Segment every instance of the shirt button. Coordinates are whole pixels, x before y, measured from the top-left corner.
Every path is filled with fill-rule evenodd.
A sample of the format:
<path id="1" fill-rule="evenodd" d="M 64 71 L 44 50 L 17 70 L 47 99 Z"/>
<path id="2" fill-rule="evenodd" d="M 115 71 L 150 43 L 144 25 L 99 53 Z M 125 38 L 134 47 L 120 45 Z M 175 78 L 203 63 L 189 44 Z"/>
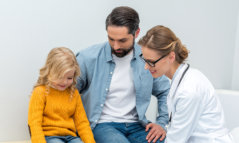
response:
<path id="1" fill-rule="evenodd" d="M 102 107 L 103 107 L 103 104 L 99 105 Z"/>
<path id="2" fill-rule="evenodd" d="M 106 91 L 108 91 L 108 88 L 106 88 Z"/>
<path id="3" fill-rule="evenodd" d="M 113 72 L 110 72 L 110 74 L 113 74 Z"/>

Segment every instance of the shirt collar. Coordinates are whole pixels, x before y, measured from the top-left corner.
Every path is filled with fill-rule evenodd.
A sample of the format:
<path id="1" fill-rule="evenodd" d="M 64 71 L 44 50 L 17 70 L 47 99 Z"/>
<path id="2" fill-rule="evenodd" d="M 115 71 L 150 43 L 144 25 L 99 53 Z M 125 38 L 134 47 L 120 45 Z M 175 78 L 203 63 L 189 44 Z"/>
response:
<path id="1" fill-rule="evenodd" d="M 111 52 L 111 47 L 109 43 L 110 42 L 107 42 L 105 47 L 105 51 L 106 61 L 108 62 L 113 60 Z"/>
<path id="2" fill-rule="evenodd" d="M 180 65 L 177 69 L 173 76 L 172 81 L 173 82 L 178 73 L 183 66 L 185 64 L 180 64 Z"/>

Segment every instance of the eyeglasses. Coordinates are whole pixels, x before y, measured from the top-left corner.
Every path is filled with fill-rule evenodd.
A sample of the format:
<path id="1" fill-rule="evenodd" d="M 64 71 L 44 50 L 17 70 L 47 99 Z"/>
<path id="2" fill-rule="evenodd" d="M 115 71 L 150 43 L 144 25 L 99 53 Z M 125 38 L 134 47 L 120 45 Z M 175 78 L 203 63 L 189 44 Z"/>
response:
<path id="1" fill-rule="evenodd" d="M 164 55 L 160 57 L 160 58 L 155 61 L 151 61 L 144 59 L 143 54 L 140 54 L 140 58 L 146 63 L 150 66 L 153 67 L 155 67 L 155 64 L 166 56 L 168 55 Z"/>

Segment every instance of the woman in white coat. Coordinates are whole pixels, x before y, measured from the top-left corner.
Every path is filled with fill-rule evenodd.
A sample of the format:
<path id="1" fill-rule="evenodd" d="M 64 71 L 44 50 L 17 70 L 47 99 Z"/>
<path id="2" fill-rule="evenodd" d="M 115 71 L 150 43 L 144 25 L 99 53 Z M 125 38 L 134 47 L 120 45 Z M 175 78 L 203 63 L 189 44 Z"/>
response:
<path id="1" fill-rule="evenodd" d="M 213 87 L 209 80 L 199 71 L 190 67 L 189 65 L 184 62 L 188 55 L 188 51 L 185 46 L 182 45 L 181 42 L 169 28 L 162 26 L 155 26 L 147 32 L 147 34 L 140 39 L 138 43 L 142 46 L 142 53 L 141 57 L 145 62 L 145 69 L 148 69 L 154 78 L 165 75 L 172 80 L 171 87 L 167 100 L 169 113 L 169 122 L 166 139 L 166 143 L 232 143 L 233 141 L 232 137 L 225 126 L 224 115 L 222 107 Z"/>

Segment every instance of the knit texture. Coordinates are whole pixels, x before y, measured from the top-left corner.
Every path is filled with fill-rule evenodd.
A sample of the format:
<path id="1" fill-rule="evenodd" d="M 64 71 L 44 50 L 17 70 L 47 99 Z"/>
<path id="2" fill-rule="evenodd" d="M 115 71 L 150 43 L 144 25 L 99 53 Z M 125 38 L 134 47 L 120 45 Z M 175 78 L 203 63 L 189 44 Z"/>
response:
<path id="1" fill-rule="evenodd" d="M 46 143 L 45 136 L 68 136 L 66 135 L 77 136 L 75 131 L 77 131 L 81 139 L 84 143 L 95 143 L 95 141 L 82 103 L 81 98 L 77 90 L 76 89 L 71 99 L 69 90 L 61 91 L 55 90 L 57 89 L 50 88 L 47 95 L 46 86 L 39 86 L 34 89 L 30 100 L 28 118 L 28 124 L 30 128 L 31 138 L 32 143 Z"/>

